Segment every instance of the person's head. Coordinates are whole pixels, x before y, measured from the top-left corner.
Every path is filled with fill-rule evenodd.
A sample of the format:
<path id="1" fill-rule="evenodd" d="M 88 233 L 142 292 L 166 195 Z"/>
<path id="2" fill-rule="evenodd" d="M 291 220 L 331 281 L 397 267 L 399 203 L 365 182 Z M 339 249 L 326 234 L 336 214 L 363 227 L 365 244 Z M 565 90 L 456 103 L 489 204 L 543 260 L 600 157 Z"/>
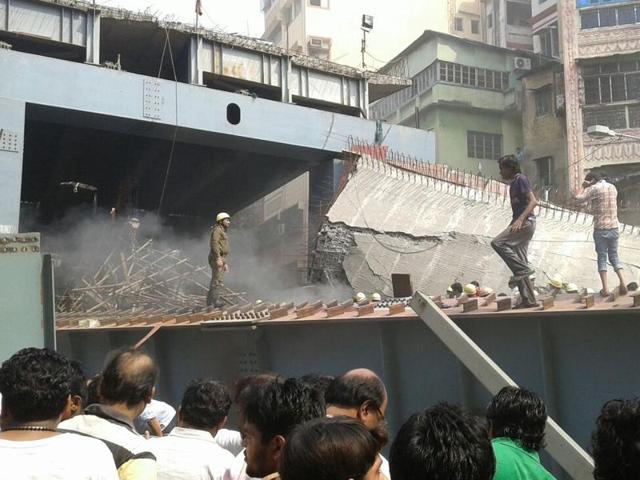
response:
<path id="1" fill-rule="evenodd" d="M 325 398 L 328 413 L 332 415 L 345 415 L 359 420 L 370 430 L 377 429 L 384 425 L 385 415 L 388 403 L 387 391 L 383 382 L 373 371 L 366 369 L 354 369 L 334 379 L 329 385 L 325 393 Z"/>
<path id="2" fill-rule="evenodd" d="M 410 417 L 401 427 L 391 447 L 390 456 L 390 472 L 393 480 L 456 478 L 468 480 L 489 480 L 493 477 L 495 469 L 495 459 L 488 431 L 484 422 L 480 419 L 471 415 L 459 407 L 444 403 L 440 403 Z"/>
<path id="3" fill-rule="evenodd" d="M 230 225 L 231 221 L 230 216 L 227 212 L 221 212 L 217 214 L 216 219 L 216 223 L 223 226 L 226 230 Z"/>
<path id="4" fill-rule="evenodd" d="M 471 284 L 478 288 L 480 287 L 480 285 L 478 281 L 474 280 L 475 281 L 471 281 L 470 284 Z"/>
<path id="5" fill-rule="evenodd" d="M 57 424 L 60 420 L 63 412 L 69 401 L 73 373 L 70 361 L 58 353 L 47 349 L 26 348 L 19 351 L 3 363 L 0 369 L 0 392 L 2 396 L 2 403 L 0 425 L 4 428 L 17 424 L 40 421 L 53 421 Z"/>
<path id="6" fill-rule="evenodd" d="M 592 448 L 595 465 L 594 474 L 594 480 L 637 480 L 640 476 L 640 399 L 636 398 L 631 400 L 611 400 L 604 405 L 596 422 L 596 428 L 592 436 Z"/>
<path id="7" fill-rule="evenodd" d="M 585 175 L 585 183 L 591 185 L 592 185 L 598 182 L 603 179 L 602 175 L 596 172 L 590 172 Z"/>
<path id="8" fill-rule="evenodd" d="M 506 437 L 518 442 L 526 449 L 532 451 L 539 451 L 544 445 L 544 433 L 547 416 L 546 406 L 543 401 L 536 393 L 522 388 L 508 386 L 501 389 L 493 398 L 487 408 L 486 415 L 490 425 L 491 434 L 493 438 Z"/>
<path id="9" fill-rule="evenodd" d="M 454 282 L 454 283 L 450 285 L 450 287 L 452 291 L 454 297 L 456 297 L 462 294 L 464 289 L 463 285 L 459 282 Z"/>
<path id="10" fill-rule="evenodd" d="M 87 405 L 88 397 L 87 381 L 81 366 L 79 362 L 74 361 L 70 361 L 72 375 L 70 385 L 70 396 L 69 401 L 63 412 L 62 420 L 65 420 L 74 416 L 82 413 Z"/>
<path id="11" fill-rule="evenodd" d="M 274 373 L 269 372 L 253 375 L 243 376 L 236 381 L 232 388 L 232 402 L 236 405 L 239 417 L 239 422 L 241 426 L 244 421 L 244 413 L 243 413 L 245 401 L 251 393 L 253 389 L 258 388 L 262 385 L 268 384 L 274 381 L 280 381 L 280 377 Z"/>
<path id="12" fill-rule="evenodd" d="M 228 390 L 225 385 L 220 382 L 209 380 L 195 380 L 188 385 L 183 395 L 179 411 L 179 425 L 185 427 L 208 431 L 215 435 L 218 429 L 222 428 L 226 421 L 231 404 L 231 399 Z"/>
<path id="13" fill-rule="evenodd" d="M 514 155 L 503 155 L 498 161 L 499 170 L 501 175 L 504 180 L 512 180 L 520 171 L 520 166 L 517 160 Z"/>
<path id="14" fill-rule="evenodd" d="M 97 404 L 100 403 L 99 389 L 102 376 L 100 373 L 95 375 L 86 382 L 88 395 L 87 400 L 87 405 Z"/>
<path id="15" fill-rule="evenodd" d="M 242 428 L 244 436 L 245 456 L 247 465 L 246 472 L 250 477 L 264 477 L 277 471 L 287 438 L 295 426 L 325 414 L 322 402 L 315 391 L 296 379 L 290 378 L 283 382 L 274 380 L 269 383 L 256 386 L 250 390 L 244 401 L 244 421 Z"/>
<path id="16" fill-rule="evenodd" d="M 637 291 L 638 289 L 638 283 L 634 281 L 631 281 L 627 286 L 628 291 Z"/>
<path id="17" fill-rule="evenodd" d="M 117 405 L 129 411 L 134 418 L 138 416 L 152 399 L 158 374 L 158 370 L 153 360 L 146 354 L 136 349 L 129 348 L 116 351 L 108 361 L 102 373 L 99 389 L 101 403 L 108 405 Z"/>
<path id="18" fill-rule="evenodd" d="M 316 391 L 320 399 L 324 402 L 325 395 L 326 391 L 330 384 L 334 379 L 334 377 L 329 375 L 314 373 L 304 374 L 299 380 L 313 390 Z"/>
<path id="19" fill-rule="evenodd" d="M 381 448 L 380 440 L 356 419 L 345 417 L 325 418 L 311 420 L 296 427 L 285 444 L 283 456 L 279 471 L 282 480 L 378 480 L 380 476 L 379 470 L 381 461 L 378 454 Z"/>

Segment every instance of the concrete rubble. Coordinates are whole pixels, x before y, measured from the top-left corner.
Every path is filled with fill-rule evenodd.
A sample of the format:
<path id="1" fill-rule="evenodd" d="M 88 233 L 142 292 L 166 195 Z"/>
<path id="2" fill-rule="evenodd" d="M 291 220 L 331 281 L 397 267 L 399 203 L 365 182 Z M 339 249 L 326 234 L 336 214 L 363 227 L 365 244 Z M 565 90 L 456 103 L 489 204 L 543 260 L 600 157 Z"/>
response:
<path id="1" fill-rule="evenodd" d="M 453 281 L 468 283 L 474 280 L 499 292 L 510 293 L 507 284 L 511 273 L 490 246 L 490 240 L 510 223 L 511 211 L 506 191 L 483 192 L 478 189 L 419 174 L 363 154 L 350 178 L 330 209 L 319 236 L 312 264 L 312 275 L 316 278 L 345 279 L 353 289 L 366 292 L 378 292 L 392 297 L 391 273 L 410 273 L 414 288 L 433 295 L 442 294 Z M 537 272 L 537 283 L 547 285 L 548 277 L 558 274 L 567 282 L 598 289 L 599 279 L 596 269 L 596 256 L 592 237 L 593 219 L 591 215 L 550 205 L 537 208 L 537 231 L 529 248 L 530 260 Z M 621 224 L 620 255 L 626 270 L 627 281 L 638 280 L 640 273 L 640 228 Z"/>

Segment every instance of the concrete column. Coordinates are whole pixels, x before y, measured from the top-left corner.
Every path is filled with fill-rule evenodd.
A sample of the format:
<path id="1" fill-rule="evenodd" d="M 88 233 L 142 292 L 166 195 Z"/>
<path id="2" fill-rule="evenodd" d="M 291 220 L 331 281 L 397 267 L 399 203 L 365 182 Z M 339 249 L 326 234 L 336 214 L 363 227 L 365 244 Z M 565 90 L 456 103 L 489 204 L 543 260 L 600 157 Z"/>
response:
<path id="1" fill-rule="evenodd" d="M 200 53 L 202 45 L 202 38 L 199 36 L 192 36 L 190 39 L 189 53 L 188 60 L 189 64 L 188 77 L 188 81 L 190 84 L 203 85 L 203 72 L 202 67 L 200 64 Z"/>
<path id="2" fill-rule="evenodd" d="M 0 233 L 18 233 L 19 219 L 22 173 L 24 144 L 25 120 L 25 114 L 26 102 L 0 98 L 0 225 Z"/>
<path id="3" fill-rule="evenodd" d="M 281 101 L 287 103 L 291 103 L 291 95 L 289 87 L 291 78 L 291 57 L 283 55 L 280 60 L 281 78 Z"/>
<path id="4" fill-rule="evenodd" d="M 86 63 L 100 64 L 100 12 L 88 11 L 86 19 L 87 30 L 86 47 Z"/>

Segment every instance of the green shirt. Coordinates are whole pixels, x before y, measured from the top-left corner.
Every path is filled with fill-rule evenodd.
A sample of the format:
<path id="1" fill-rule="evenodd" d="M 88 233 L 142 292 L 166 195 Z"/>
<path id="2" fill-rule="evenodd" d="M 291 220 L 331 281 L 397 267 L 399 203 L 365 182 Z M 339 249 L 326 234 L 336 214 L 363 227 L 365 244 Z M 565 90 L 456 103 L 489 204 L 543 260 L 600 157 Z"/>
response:
<path id="1" fill-rule="evenodd" d="M 492 440 L 492 444 L 496 460 L 496 469 L 493 480 L 556 480 L 541 464 L 538 452 L 526 450 L 517 442 L 505 437 L 500 437 Z"/>

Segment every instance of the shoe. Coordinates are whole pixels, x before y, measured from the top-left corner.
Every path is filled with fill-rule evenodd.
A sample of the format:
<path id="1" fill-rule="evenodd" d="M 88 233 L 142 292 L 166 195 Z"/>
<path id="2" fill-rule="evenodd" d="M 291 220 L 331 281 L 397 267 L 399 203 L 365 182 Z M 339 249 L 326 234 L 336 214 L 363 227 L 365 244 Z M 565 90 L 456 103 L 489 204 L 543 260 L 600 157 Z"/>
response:
<path id="1" fill-rule="evenodd" d="M 628 294 L 628 291 L 626 286 L 622 284 L 619 287 L 619 295 L 623 296 Z"/>
<path id="2" fill-rule="evenodd" d="M 533 303 L 521 302 L 513 307 L 513 309 L 523 309 L 534 308 L 538 307 L 538 304 L 537 303 Z"/>

